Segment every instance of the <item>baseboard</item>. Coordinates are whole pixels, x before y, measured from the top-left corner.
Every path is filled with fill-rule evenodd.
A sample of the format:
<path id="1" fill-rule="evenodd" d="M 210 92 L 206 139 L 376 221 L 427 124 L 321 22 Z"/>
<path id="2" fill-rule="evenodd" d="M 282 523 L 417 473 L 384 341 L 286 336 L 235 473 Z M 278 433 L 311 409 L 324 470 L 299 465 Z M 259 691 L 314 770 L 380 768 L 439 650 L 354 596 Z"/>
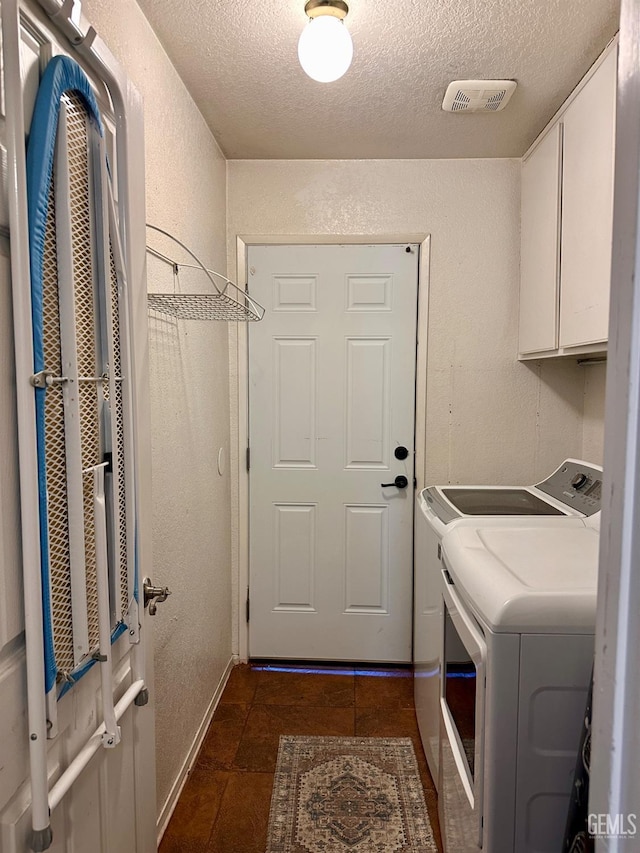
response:
<path id="1" fill-rule="evenodd" d="M 202 721 L 199 727 L 179 773 L 160 812 L 157 822 L 157 837 L 159 845 L 174 811 L 189 774 L 195 762 L 201 746 L 233 667 L 238 661 L 234 654 L 230 659 L 215 691 Z"/>

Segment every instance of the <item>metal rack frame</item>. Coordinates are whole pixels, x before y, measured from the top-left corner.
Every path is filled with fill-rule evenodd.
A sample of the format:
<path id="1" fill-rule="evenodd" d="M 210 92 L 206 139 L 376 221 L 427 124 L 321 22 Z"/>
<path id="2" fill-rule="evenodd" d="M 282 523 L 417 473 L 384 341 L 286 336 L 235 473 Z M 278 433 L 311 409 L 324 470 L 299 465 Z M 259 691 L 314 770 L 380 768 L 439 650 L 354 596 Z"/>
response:
<path id="1" fill-rule="evenodd" d="M 185 251 L 196 263 L 192 264 L 183 264 L 147 244 L 147 253 L 173 267 L 174 283 L 174 293 L 147 293 L 149 308 L 179 319 L 198 320 L 238 321 L 242 322 L 259 321 L 264 317 L 265 309 L 246 292 L 224 275 L 206 267 L 193 252 L 181 241 L 173 235 L 160 227 L 147 223 L 147 228 L 159 233 L 173 241 Z M 175 292 L 175 287 L 179 280 L 180 269 L 197 269 L 203 272 L 213 287 L 215 292 L 191 294 Z M 223 285 L 219 286 L 216 279 L 222 280 Z"/>

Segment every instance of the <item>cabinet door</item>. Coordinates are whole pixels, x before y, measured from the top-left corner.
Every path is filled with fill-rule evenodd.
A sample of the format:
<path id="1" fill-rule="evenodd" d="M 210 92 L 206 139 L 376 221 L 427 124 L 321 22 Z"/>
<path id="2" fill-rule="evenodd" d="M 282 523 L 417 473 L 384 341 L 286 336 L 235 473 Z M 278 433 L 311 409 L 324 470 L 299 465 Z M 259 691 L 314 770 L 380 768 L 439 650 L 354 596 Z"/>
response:
<path id="1" fill-rule="evenodd" d="M 564 132 L 562 223 L 562 251 L 560 321 L 560 346 L 566 347 L 607 341 L 608 327 L 613 206 L 613 186 L 617 50 L 614 46 L 605 60 L 568 108 L 563 118 Z"/>
<path id="2" fill-rule="evenodd" d="M 548 133 L 522 165 L 521 212 L 521 270 L 519 324 L 519 350 L 521 354 L 557 349 L 558 320 L 560 200 L 562 125 L 556 124 Z"/>

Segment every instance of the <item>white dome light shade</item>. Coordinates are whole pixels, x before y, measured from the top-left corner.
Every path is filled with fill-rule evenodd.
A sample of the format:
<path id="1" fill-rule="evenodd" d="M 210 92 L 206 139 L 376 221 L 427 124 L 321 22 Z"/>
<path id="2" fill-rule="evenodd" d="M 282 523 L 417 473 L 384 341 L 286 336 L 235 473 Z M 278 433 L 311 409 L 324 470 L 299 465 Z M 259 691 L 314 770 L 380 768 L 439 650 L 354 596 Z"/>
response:
<path id="1" fill-rule="evenodd" d="M 353 45 L 350 33 L 342 21 L 330 15 L 321 15 L 310 20 L 301 33 L 298 45 L 298 54 L 301 66 L 308 76 L 319 82 L 332 82 L 343 76 L 350 66 L 353 55 Z"/>

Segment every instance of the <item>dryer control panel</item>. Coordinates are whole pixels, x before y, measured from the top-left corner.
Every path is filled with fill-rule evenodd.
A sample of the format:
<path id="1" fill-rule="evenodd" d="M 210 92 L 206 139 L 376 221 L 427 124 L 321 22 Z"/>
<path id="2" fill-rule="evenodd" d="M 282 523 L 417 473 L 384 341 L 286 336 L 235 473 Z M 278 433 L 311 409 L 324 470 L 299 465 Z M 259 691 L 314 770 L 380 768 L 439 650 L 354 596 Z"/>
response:
<path id="1" fill-rule="evenodd" d="M 535 487 L 587 517 L 600 511 L 601 507 L 603 471 L 600 467 L 580 460 L 568 459 L 549 477 Z"/>

